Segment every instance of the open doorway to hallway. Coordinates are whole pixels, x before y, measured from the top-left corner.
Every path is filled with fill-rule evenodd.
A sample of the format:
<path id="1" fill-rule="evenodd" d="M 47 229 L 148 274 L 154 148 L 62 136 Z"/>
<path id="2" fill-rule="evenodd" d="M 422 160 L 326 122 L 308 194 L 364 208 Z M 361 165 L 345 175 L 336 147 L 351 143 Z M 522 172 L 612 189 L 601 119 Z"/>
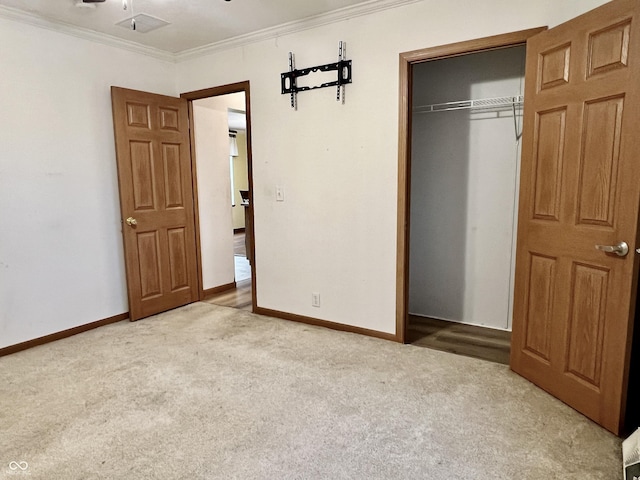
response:
<path id="1" fill-rule="evenodd" d="M 190 117 L 192 125 L 192 145 L 193 161 L 196 180 L 195 196 L 197 207 L 198 254 L 200 267 L 200 300 L 252 311 L 255 304 L 253 230 L 252 198 L 249 94 L 248 82 L 244 82 L 181 95 L 190 101 Z"/>
<path id="2" fill-rule="evenodd" d="M 218 293 L 206 300 L 211 303 L 252 311 L 251 280 L 251 241 L 252 237 L 248 183 L 248 172 L 246 132 L 246 117 L 245 112 L 229 110 L 230 142 L 230 162 L 234 243 L 235 282 L 237 287 L 232 291 Z"/>
<path id="3" fill-rule="evenodd" d="M 230 154 L 230 178 L 234 243 L 235 283 L 250 282 L 251 276 L 251 269 L 250 248 L 247 248 L 250 243 L 251 233 L 247 234 L 247 229 L 252 224 L 249 217 L 250 211 L 248 176 L 248 168 L 246 130 L 246 111 L 229 108 L 228 115 Z M 244 95 L 244 93 L 232 94 L 235 95 Z"/>

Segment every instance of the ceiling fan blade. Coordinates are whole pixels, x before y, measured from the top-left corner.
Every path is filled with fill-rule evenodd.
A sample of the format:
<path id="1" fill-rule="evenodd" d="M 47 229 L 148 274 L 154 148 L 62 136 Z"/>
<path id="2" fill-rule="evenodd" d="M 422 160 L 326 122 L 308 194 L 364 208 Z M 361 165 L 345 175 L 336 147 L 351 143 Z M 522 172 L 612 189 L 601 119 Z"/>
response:
<path id="1" fill-rule="evenodd" d="M 105 2 L 105 0 L 83 0 L 83 3 L 101 3 Z"/>

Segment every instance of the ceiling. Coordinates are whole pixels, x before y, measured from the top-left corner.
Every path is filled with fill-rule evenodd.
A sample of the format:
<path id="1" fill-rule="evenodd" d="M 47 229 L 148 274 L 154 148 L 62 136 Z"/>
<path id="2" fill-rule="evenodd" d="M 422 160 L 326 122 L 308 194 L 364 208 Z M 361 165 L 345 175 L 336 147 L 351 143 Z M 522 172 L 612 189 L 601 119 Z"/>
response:
<path id="1" fill-rule="evenodd" d="M 95 32 L 172 54 L 188 51 L 280 26 L 330 15 L 335 12 L 342 12 L 338 19 L 410 2 L 400 0 L 292 0 L 128 0 L 129 8 L 125 11 L 121 0 L 110 0 L 90 6 L 79 0 L 0 0 L 0 16 L 8 16 L 31 23 L 45 22 L 58 26 L 77 28 L 91 33 Z M 142 13 L 167 21 L 169 25 L 147 33 L 136 32 L 115 24 L 131 17 L 132 10 L 134 15 Z"/>

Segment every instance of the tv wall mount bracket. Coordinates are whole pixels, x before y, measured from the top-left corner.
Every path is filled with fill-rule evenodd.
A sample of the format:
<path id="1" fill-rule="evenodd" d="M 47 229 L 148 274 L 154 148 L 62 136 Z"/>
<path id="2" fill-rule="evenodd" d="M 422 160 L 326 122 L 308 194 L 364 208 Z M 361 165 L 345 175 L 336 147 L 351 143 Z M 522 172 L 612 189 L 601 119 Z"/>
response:
<path id="1" fill-rule="evenodd" d="M 328 87 L 337 87 L 336 100 L 345 103 L 345 85 L 352 82 L 352 60 L 345 60 L 346 42 L 340 41 L 339 43 L 338 62 L 301 69 L 295 69 L 295 56 L 291 51 L 289 54 L 289 71 L 281 74 L 281 94 L 289 94 L 291 99 L 291 107 L 297 110 L 297 95 L 299 92 Z M 298 78 L 318 71 L 323 72 L 337 71 L 337 80 L 320 84 L 316 86 L 304 86 L 298 87 L 297 82 Z"/>

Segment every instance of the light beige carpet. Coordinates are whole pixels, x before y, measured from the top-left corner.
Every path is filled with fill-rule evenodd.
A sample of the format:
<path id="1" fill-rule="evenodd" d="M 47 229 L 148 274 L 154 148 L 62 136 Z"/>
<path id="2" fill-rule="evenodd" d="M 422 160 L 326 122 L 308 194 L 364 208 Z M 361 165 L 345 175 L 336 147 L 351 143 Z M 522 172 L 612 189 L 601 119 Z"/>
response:
<path id="1" fill-rule="evenodd" d="M 198 303 L 135 323 L 121 322 L 0 359 L 0 478 L 5 479 L 343 479 L 620 479 L 621 469 L 620 440 L 508 370 L 505 366 L 437 351 L 263 317 L 224 307 Z"/>

